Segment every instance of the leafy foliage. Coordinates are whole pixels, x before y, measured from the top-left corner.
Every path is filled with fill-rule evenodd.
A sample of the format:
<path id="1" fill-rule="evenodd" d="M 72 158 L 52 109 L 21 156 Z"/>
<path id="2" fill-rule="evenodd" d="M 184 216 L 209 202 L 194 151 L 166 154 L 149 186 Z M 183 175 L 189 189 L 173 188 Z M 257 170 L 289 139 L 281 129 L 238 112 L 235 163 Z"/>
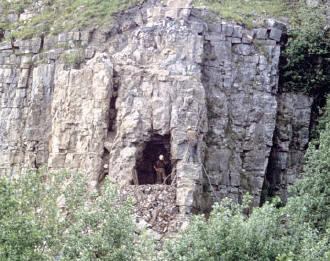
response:
<path id="1" fill-rule="evenodd" d="M 326 13 L 322 6 L 317 8 L 298 7 L 295 18 L 293 17 L 290 29 L 288 33 L 288 41 L 282 54 L 280 68 L 280 85 L 289 90 L 299 91 L 307 93 L 314 96 L 324 96 L 330 92 L 330 37 L 327 25 Z"/>
<path id="2" fill-rule="evenodd" d="M 292 212 L 297 221 L 304 222 L 308 222 L 312 227 L 316 228 L 323 233 L 330 229 L 330 190 L 329 186 L 330 182 L 330 104 L 330 96 L 328 96 L 328 102 L 323 117 L 320 121 L 321 125 L 319 139 L 310 143 L 306 156 L 307 160 L 301 179 L 297 180 L 295 184 L 290 191 L 293 196 L 288 203 L 288 207 Z"/>
<path id="3" fill-rule="evenodd" d="M 252 260 L 328 260 L 329 254 L 327 247 L 327 239 L 319 236 L 317 231 L 310 229 L 306 223 L 296 223 L 295 220 L 291 220 L 284 210 L 276 208 L 274 204 L 267 203 L 263 206 L 259 208 L 255 208 L 252 214 L 248 218 L 242 214 L 243 207 L 236 204 L 232 203 L 230 199 L 224 199 L 221 204 L 215 206 L 208 220 L 201 216 L 195 217 L 188 228 L 180 238 L 167 242 L 164 252 L 162 256 L 162 260 L 185 260 L 189 261 L 206 260 L 225 260 Z"/>
<path id="4" fill-rule="evenodd" d="M 72 175 L 66 172 L 62 172 L 50 174 L 40 171 L 31 170 L 17 179 L 5 176 L 0 179 L 0 260 L 51 260 L 55 259 L 60 260 L 89 260 L 97 258 L 104 260 L 138 260 L 143 253 L 141 244 L 136 244 L 135 228 L 129 214 L 130 202 L 126 202 L 120 207 L 116 205 L 117 197 L 117 190 L 106 181 L 100 195 L 95 191 L 91 191 L 84 175 L 80 174 Z"/>

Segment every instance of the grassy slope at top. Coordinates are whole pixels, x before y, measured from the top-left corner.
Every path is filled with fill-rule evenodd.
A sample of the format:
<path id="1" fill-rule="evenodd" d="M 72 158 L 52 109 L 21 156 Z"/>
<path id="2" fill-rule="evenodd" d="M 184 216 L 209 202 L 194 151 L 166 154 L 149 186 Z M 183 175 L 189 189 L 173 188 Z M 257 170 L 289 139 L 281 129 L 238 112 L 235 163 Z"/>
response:
<path id="1" fill-rule="evenodd" d="M 204 6 L 216 14 L 225 19 L 232 20 L 243 23 L 247 26 L 250 27 L 256 26 L 263 22 L 263 19 L 271 17 L 274 18 L 278 18 L 291 17 L 294 15 L 296 8 L 300 6 L 299 1 L 273 0 L 195 0 L 194 3 L 197 6 Z"/>
<path id="2" fill-rule="evenodd" d="M 8 21 L 0 23 L 0 30 L 11 30 L 10 38 L 28 38 L 39 35 L 42 33 L 56 33 L 74 30 L 81 30 L 89 28 L 98 28 L 110 21 L 112 16 L 116 13 L 142 1 L 143 0 L 58 0 L 48 0 L 44 2 L 44 6 L 40 12 L 35 14 L 29 21 L 23 22 L 17 22 L 10 25 Z M 22 13 L 25 8 L 32 7 L 34 0 L 17 0 L 12 2 L 1 2 L 0 5 L 5 9 L 5 14 L 12 13 Z"/>

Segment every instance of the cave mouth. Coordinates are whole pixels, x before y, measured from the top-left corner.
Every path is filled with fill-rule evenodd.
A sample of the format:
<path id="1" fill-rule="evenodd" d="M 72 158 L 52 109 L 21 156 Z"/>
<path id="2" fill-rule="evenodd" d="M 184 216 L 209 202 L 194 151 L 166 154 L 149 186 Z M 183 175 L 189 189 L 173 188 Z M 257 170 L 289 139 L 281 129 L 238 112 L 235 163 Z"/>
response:
<path id="1" fill-rule="evenodd" d="M 157 135 L 153 135 L 150 141 L 146 142 L 144 150 L 143 150 L 141 158 L 137 159 L 136 167 L 138 183 L 139 185 L 152 184 L 156 184 L 157 179 L 157 175 L 154 166 L 160 155 L 164 155 L 164 161 L 168 163 L 165 168 L 166 178 L 166 184 L 171 184 L 171 179 L 170 175 L 172 170 L 170 152 L 170 135 L 163 135 L 165 136 Z"/>

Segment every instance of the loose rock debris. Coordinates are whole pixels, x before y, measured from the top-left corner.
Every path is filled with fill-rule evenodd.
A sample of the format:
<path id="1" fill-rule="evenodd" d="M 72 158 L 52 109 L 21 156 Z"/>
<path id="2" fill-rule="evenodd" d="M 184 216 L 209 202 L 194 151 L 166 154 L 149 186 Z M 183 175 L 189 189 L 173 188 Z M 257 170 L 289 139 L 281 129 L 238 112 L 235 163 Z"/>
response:
<path id="1" fill-rule="evenodd" d="M 120 200 L 123 201 L 130 197 L 134 199 L 132 213 L 138 226 L 147 229 L 151 235 L 160 240 L 165 236 L 174 236 L 186 221 L 187 217 L 182 216 L 179 212 L 179 208 L 176 205 L 176 189 L 174 186 L 164 185 L 126 185 L 121 188 L 120 195 Z"/>

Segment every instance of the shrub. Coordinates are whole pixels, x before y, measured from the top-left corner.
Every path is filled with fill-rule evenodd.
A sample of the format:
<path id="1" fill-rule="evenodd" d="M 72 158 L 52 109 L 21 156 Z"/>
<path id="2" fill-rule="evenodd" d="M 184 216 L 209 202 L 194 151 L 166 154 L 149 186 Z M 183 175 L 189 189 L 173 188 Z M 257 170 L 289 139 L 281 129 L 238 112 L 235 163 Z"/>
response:
<path id="1" fill-rule="evenodd" d="M 322 6 L 318 8 L 304 7 L 298 8 L 296 16 L 292 20 L 288 33 L 288 41 L 281 55 L 280 72 L 280 86 L 288 90 L 292 90 L 307 93 L 315 97 L 323 97 L 330 92 L 330 37 L 327 27 L 327 20 L 325 11 Z"/>
<path id="2" fill-rule="evenodd" d="M 84 50 L 76 50 L 73 52 L 68 53 L 64 53 L 63 52 L 62 57 L 64 64 L 72 68 L 79 68 L 80 65 L 85 61 L 85 57 L 83 51 Z"/>
<path id="3" fill-rule="evenodd" d="M 67 172 L 49 173 L 31 170 L 15 180 L 7 175 L 0 179 L 0 260 L 55 260 L 89 260 L 97 258 L 103 260 L 137 260 L 142 253 L 141 244 L 136 244 L 135 227 L 129 215 L 130 203 L 126 202 L 117 207 L 117 190 L 106 181 L 100 194 L 90 189 L 85 175 L 81 174 L 72 175 Z"/>
<path id="4" fill-rule="evenodd" d="M 212 260 L 234 261 L 239 260 L 258 260 L 262 261 L 269 260 L 328 260 L 329 254 L 327 247 L 327 239 L 318 235 L 317 231 L 309 228 L 307 224 L 295 222 L 295 220 L 290 220 L 290 216 L 282 209 L 275 208 L 275 204 L 267 203 L 262 207 L 254 209 L 252 214 L 248 218 L 242 214 L 243 207 L 233 204 L 230 199 L 224 199 L 220 205 L 215 205 L 208 220 L 202 216 L 198 216 L 194 217 L 187 230 L 183 232 L 180 238 L 167 241 L 164 251 L 161 256 L 161 260 L 172 260 L 193 261 L 201 260 L 205 261 Z"/>
<path id="5" fill-rule="evenodd" d="M 310 143 L 306 155 L 306 164 L 304 167 L 304 171 L 301 176 L 290 189 L 292 196 L 288 202 L 287 207 L 289 210 L 297 220 L 297 222 L 308 222 L 312 227 L 316 228 L 323 233 L 330 229 L 330 190 L 329 186 L 330 182 L 330 103 L 330 96 L 328 96 L 328 100 L 323 117 L 319 120 L 320 124 L 319 135 L 318 139 Z"/>

